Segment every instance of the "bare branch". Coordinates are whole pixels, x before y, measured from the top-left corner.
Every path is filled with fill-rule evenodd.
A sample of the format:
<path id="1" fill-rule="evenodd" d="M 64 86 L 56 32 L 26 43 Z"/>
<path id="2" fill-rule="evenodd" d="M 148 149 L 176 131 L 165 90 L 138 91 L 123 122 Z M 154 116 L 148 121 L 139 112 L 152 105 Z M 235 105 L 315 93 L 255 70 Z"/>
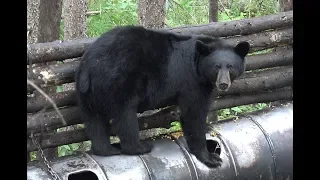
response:
<path id="1" fill-rule="evenodd" d="M 34 88 L 45 97 L 46 97 L 46 98 L 51 104 L 54 108 L 60 117 L 63 124 L 63 125 L 67 125 L 67 124 L 61 113 L 55 103 L 45 92 L 41 90 L 38 86 L 28 79 L 27 80 L 27 84 L 31 85 Z"/>

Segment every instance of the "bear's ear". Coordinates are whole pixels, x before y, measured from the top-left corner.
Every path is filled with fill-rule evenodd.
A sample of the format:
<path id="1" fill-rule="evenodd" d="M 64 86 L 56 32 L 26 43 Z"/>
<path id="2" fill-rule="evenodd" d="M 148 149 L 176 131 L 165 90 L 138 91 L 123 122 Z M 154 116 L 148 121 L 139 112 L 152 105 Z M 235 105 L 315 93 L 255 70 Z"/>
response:
<path id="1" fill-rule="evenodd" d="M 248 53 L 250 48 L 250 44 L 248 42 L 244 41 L 243 41 L 239 43 L 238 43 L 236 47 L 234 48 L 236 52 L 240 57 L 244 58 Z"/>
<path id="2" fill-rule="evenodd" d="M 201 41 L 197 40 L 196 43 L 196 49 L 199 53 L 203 55 L 207 55 L 211 53 L 212 49 L 209 45 L 206 44 Z"/>

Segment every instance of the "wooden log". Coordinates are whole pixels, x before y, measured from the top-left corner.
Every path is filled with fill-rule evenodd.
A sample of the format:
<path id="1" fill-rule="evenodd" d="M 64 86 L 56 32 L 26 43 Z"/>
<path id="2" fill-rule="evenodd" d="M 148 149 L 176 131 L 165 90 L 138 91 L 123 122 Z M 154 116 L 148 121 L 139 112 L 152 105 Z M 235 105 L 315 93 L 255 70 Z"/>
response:
<path id="1" fill-rule="evenodd" d="M 292 71 L 293 71 L 291 66 L 287 66 L 283 67 L 277 67 L 256 72 L 247 72 L 242 76 L 235 80 L 231 86 L 228 92 L 224 93 L 220 92 L 215 95 L 237 94 L 244 93 L 253 92 L 257 92 L 262 90 L 279 88 L 293 84 L 292 83 L 292 79 L 293 75 Z M 60 93 L 55 93 L 48 96 L 51 97 L 58 107 L 71 106 L 76 105 L 76 100 L 75 91 L 68 91 Z M 40 96 L 41 97 L 35 97 L 27 99 L 27 112 L 29 113 L 36 112 L 47 106 L 50 110 L 51 105 L 44 97 Z"/>
<path id="2" fill-rule="evenodd" d="M 266 30 L 271 29 L 275 29 L 292 26 L 293 22 L 293 11 L 287 11 L 289 12 L 284 12 L 276 14 L 259 17 L 237 20 L 226 22 L 213 22 L 208 24 L 200 25 L 189 26 L 169 28 L 168 29 L 176 32 L 180 32 L 184 34 L 200 34 L 218 37 L 225 37 L 237 35 L 245 35 L 257 33 Z"/>
<path id="3" fill-rule="evenodd" d="M 195 27 L 194 26 L 189 29 L 186 27 L 174 28 L 170 28 L 175 32 L 182 32 L 190 34 L 198 34 L 209 35 L 219 37 L 224 37 L 238 35 L 246 35 L 260 32 L 266 30 L 283 28 L 288 27 L 292 28 L 293 20 L 292 11 L 290 12 L 285 12 L 274 15 L 267 16 L 247 19 L 227 22 L 214 22 L 209 25 L 202 25 Z M 54 61 L 60 61 L 66 59 L 74 58 L 82 56 L 85 50 L 90 44 L 96 40 L 96 38 L 87 38 L 83 39 L 75 40 L 60 42 L 62 41 L 57 41 L 49 43 L 28 44 L 27 53 L 28 57 L 27 60 L 27 64 L 29 64 L 29 60 L 33 63 L 38 63 Z M 197 33 L 197 28 L 199 30 Z"/>
<path id="4" fill-rule="evenodd" d="M 288 28 L 286 29 L 282 29 L 271 31 L 264 32 L 243 36 L 233 37 L 226 39 L 230 44 L 235 45 L 239 42 L 244 41 L 246 41 L 250 43 L 250 51 L 248 52 L 253 52 L 270 48 L 275 47 L 281 45 L 285 45 L 292 44 L 293 42 L 293 28 Z"/>
<path id="5" fill-rule="evenodd" d="M 292 64 L 293 64 L 293 52 L 292 47 L 288 46 L 283 46 L 285 47 L 280 47 L 276 48 L 271 52 L 262 54 L 254 55 L 249 55 L 246 59 L 246 70 L 255 70 L 259 69 L 270 68 L 280 66 L 286 66 Z"/>
<path id="6" fill-rule="evenodd" d="M 267 92 L 256 93 L 255 95 L 248 94 L 244 95 L 232 96 L 225 97 L 221 99 L 217 98 L 212 102 L 210 109 L 210 111 L 213 111 L 226 108 L 234 107 L 236 106 L 245 105 L 257 103 L 263 103 L 275 101 L 280 100 L 285 100 L 292 99 L 293 97 L 293 92 L 291 87 L 287 87 L 289 88 L 285 88 L 271 91 Z"/>
<path id="7" fill-rule="evenodd" d="M 85 39 L 81 39 L 62 41 L 56 41 L 48 43 L 44 43 L 30 44 L 27 45 L 27 63 L 28 65 L 31 60 L 32 64 L 39 63 L 55 61 L 60 61 L 62 60 L 74 58 L 82 56 L 86 48 L 96 40 L 96 38 L 83 38 Z"/>
<path id="8" fill-rule="evenodd" d="M 33 71 L 36 78 L 32 78 L 37 80 L 36 84 L 42 88 L 51 86 L 60 85 L 65 83 L 69 83 L 74 81 L 74 76 L 76 68 L 79 66 L 79 61 L 72 62 L 68 62 L 63 64 L 59 64 L 48 66 L 44 68 L 34 68 Z M 240 41 L 248 41 L 252 47 L 251 52 L 252 52 L 277 46 L 283 44 L 288 44 L 292 43 L 292 28 L 290 29 L 286 29 L 269 32 L 266 32 L 258 34 L 250 35 L 247 37 L 243 36 L 241 37 L 237 37 L 229 39 L 232 44 L 235 44 Z M 263 58 L 270 59 L 271 54 L 266 57 L 260 55 L 256 58 Z M 281 56 L 287 57 L 283 55 L 285 52 L 281 54 L 275 53 L 274 57 Z M 270 62 L 265 62 L 269 65 L 273 67 L 277 65 Z M 34 91 L 32 87 L 28 86 L 28 92 Z M 266 66 L 264 62 L 262 65 Z M 249 60 L 250 63 L 250 57 Z M 277 59 L 274 60 L 277 61 Z"/>
<path id="9" fill-rule="evenodd" d="M 60 85 L 65 83 L 69 83 L 74 82 L 74 78 L 76 69 L 79 65 L 79 61 L 71 61 L 73 62 L 68 62 L 61 64 L 50 65 L 46 67 L 39 67 L 33 68 L 33 73 L 36 78 L 32 78 L 37 80 L 36 84 L 42 87 L 46 87 Z M 252 70 L 265 68 L 269 68 L 279 66 L 283 66 L 287 65 L 292 64 L 293 60 L 293 52 L 291 47 L 280 47 L 275 50 L 271 52 L 263 54 L 255 55 L 251 55 L 247 57 L 246 63 L 247 67 L 246 70 Z M 31 86 L 29 90 L 32 90 Z"/>
<path id="10" fill-rule="evenodd" d="M 292 88 L 283 88 L 285 89 L 280 89 L 273 91 L 252 95 L 238 96 L 234 97 L 232 96 L 227 98 L 221 99 L 216 99 L 212 104 L 210 108 L 211 111 L 226 108 L 242 105 L 250 104 L 255 103 L 263 103 L 270 102 L 278 100 L 285 100 L 292 99 L 293 93 Z M 52 133 L 44 135 L 43 140 L 41 145 L 43 149 L 55 147 L 62 145 L 80 142 L 88 140 L 84 133 L 84 129 L 76 129 L 78 130 L 67 131 L 56 133 Z M 36 147 L 32 143 L 29 137 L 27 140 L 27 152 L 35 151 Z M 167 109 L 166 113 L 171 114 L 171 110 L 177 109 L 176 107 L 172 107 Z M 168 118 L 166 124 L 171 124 L 169 123 L 177 120 Z"/>
<path id="11" fill-rule="evenodd" d="M 285 87 L 292 86 L 293 78 L 293 70 L 292 66 L 289 67 L 283 67 L 265 70 L 265 71 L 253 73 L 248 73 L 246 79 L 244 75 L 244 77 L 234 81 L 228 93 L 216 92 L 213 95 L 213 100 L 215 100 L 217 96 L 244 95 L 249 94 L 258 94 L 262 91 L 266 91 Z M 54 129 L 63 127 L 60 119 L 57 113 L 53 110 L 39 114 L 27 114 L 27 131 L 29 135 L 31 131 L 36 132 L 40 132 L 41 128 L 40 123 L 41 120 L 46 128 Z M 139 125 L 140 129 L 150 128 L 154 128 L 158 126 L 163 127 L 168 118 L 177 118 L 176 111 L 171 109 L 169 110 L 166 108 L 158 112 L 154 113 L 147 113 L 139 117 Z M 78 108 L 70 106 L 72 107 L 64 108 L 60 109 L 60 111 L 66 121 L 67 125 L 81 124 L 82 122 L 80 118 Z M 163 112 L 162 111 L 172 111 L 172 114 L 168 113 L 164 116 L 162 116 Z M 63 102 L 63 99 L 59 99 L 59 102 Z M 64 97 L 62 96 L 55 96 L 58 97 Z"/>
<path id="12" fill-rule="evenodd" d="M 170 113 L 173 109 L 169 107 L 165 108 L 158 112 L 144 115 L 138 115 L 139 127 L 140 131 L 141 130 L 162 127 L 169 128 L 171 122 L 178 119 L 180 117 L 174 113 Z M 56 112 L 54 110 L 40 114 L 32 115 L 27 115 L 27 134 L 31 134 L 31 132 L 36 133 L 41 132 L 41 126 L 40 121 L 43 121 L 44 127 L 45 128 L 55 129 L 63 127 L 60 119 Z M 67 108 L 60 109 L 61 115 L 62 113 L 68 125 L 82 124 L 79 113 L 79 109 L 75 106 Z"/>
<path id="13" fill-rule="evenodd" d="M 71 144 L 70 141 L 74 141 L 75 143 L 79 142 L 83 142 L 82 139 L 85 141 L 89 139 L 85 136 L 84 130 L 82 127 L 81 129 L 77 129 L 69 131 L 60 132 L 57 134 L 52 133 L 46 134 L 44 136 L 43 143 L 45 146 L 43 149 L 46 149 L 50 147 L 56 147 L 62 145 Z M 165 135 L 171 132 L 170 131 L 169 129 L 147 129 L 149 130 L 144 130 L 139 132 L 140 138 L 142 140 L 162 135 Z M 33 152 L 32 148 L 34 148 L 30 139 L 29 137 L 27 140 L 27 152 Z M 114 138 L 110 139 L 111 143 L 112 144 L 119 143 L 120 141 L 118 137 L 112 137 Z M 39 138 L 35 137 L 38 141 L 39 143 Z M 47 148 L 46 146 L 47 144 L 48 146 Z"/>
<path id="14" fill-rule="evenodd" d="M 247 73 L 235 80 L 232 84 L 228 92 L 220 92 L 214 91 L 213 97 L 217 96 L 238 95 L 242 94 L 241 95 L 249 93 L 254 93 L 254 92 L 258 93 L 261 91 L 276 89 L 288 86 L 292 86 L 293 80 L 293 67 L 291 66 L 286 66 L 282 67 L 278 67 L 258 72 L 253 72 Z"/>
<path id="15" fill-rule="evenodd" d="M 71 105 L 76 105 L 77 103 L 75 92 L 76 91 L 67 91 L 63 92 L 55 93 L 49 95 L 50 98 L 55 102 L 58 107 L 70 106 Z M 45 107 L 48 107 L 48 109 L 51 109 L 52 107 L 51 103 L 43 96 L 38 96 L 36 97 L 28 98 L 27 103 L 27 113 L 30 113 L 39 111 Z"/>

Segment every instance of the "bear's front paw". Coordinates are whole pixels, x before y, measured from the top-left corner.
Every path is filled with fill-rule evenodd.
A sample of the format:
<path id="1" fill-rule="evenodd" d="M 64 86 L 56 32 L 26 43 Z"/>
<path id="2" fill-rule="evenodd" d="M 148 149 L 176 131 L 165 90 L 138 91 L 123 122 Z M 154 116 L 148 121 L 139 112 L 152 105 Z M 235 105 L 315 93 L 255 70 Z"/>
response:
<path id="1" fill-rule="evenodd" d="M 133 155 L 139 155 L 151 152 L 151 151 L 153 147 L 152 143 L 148 142 L 140 142 L 136 144 L 132 147 L 127 146 L 126 148 L 122 148 L 121 152 L 122 154 Z"/>
<path id="2" fill-rule="evenodd" d="M 207 151 L 202 151 L 204 152 L 200 152 L 196 153 L 198 152 L 193 153 L 197 158 L 200 161 L 210 168 L 216 168 L 221 166 L 222 162 L 222 160 L 218 154 L 214 153 L 210 153 Z"/>

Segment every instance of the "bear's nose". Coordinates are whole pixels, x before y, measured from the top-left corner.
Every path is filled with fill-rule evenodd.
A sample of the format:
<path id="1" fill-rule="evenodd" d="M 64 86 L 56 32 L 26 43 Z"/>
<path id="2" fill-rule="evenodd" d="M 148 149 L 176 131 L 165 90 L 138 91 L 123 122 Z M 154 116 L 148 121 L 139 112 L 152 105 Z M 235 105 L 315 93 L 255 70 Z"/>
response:
<path id="1" fill-rule="evenodd" d="M 228 88 L 228 84 L 226 83 L 220 83 L 219 85 L 219 89 L 222 90 L 226 90 Z"/>

